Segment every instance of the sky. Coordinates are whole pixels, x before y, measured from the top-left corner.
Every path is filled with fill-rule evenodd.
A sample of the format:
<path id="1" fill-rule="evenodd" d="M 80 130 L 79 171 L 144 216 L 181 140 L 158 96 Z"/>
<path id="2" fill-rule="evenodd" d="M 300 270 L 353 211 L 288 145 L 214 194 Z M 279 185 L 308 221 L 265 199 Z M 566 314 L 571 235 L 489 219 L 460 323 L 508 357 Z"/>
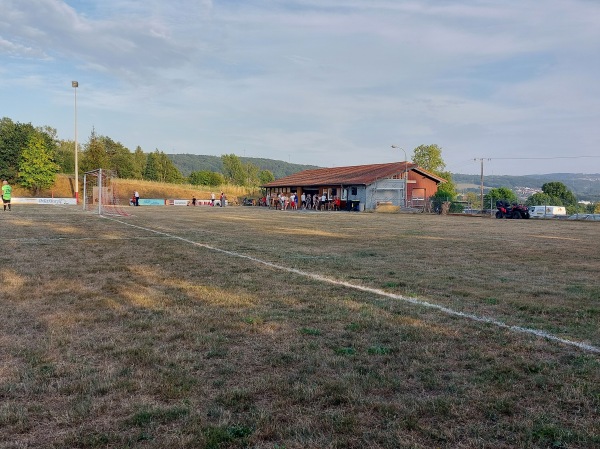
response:
<path id="1" fill-rule="evenodd" d="M 418 145 L 438 144 L 449 172 L 479 174 L 482 158 L 485 174 L 600 173 L 600 2 L 596 0 L 411 0 L 0 0 L 0 116 L 18 122 L 55 128 L 60 139 L 74 140 L 76 127 L 79 142 L 85 144 L 93 130 L 134 150 L 210 155 L 232 154 L 328 167 L 404 161 Z"/>

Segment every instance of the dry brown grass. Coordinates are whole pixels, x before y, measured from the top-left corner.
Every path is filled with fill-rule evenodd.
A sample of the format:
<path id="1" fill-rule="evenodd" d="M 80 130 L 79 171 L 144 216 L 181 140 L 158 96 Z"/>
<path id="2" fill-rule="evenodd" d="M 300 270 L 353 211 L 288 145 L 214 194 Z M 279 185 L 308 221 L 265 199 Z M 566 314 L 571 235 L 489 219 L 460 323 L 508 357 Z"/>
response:
<path id="1" fill-rule="evenodd" d="M 222 190 L 230 201 L 234 204 L 249 195 L 247 188 L 238 186 L 228 185 L 217 186 L 210 188 L 203 186 L 196 186 L 188 184 L 176 184 L 125 179 L 114 179 L 115 192 L 122 204 L 127 204 L 136 189 L 142 198 L 183 199 L 190 199 L 194 196 L 199 199 L 210 199 L 210 195 L 213 191 L 217 198 Z M 74 186 L 72 177 L 60 174 L 56 178 L 56 182 L 50 189 L 42 190 L 39 197 L 74 198 Z M 13 186 L 13 197 L 32 197 L 32 192 L 17 185 Z M 83 193 L 83 185 L 78 189 Z"/>
<path id="2" fill-rule="evenodd" d="M 492 220 L 416 215 L 277 211 L 246 207 L 212 208 L 135 208 L 133 216 L 114 221 L 64 207 L 22 206 L 0 216 L 2 232 L 0 323 L 0 447 L 91 447 L 426 448 L 599 447 L 600 357 L 597 353 L 453 316 L 388 297 L 322 282 L 286 271 L 292 268 L 398 294 L 414 296 L 458 310 L 488 316 L 515 325 L 534 327 L 566 338 L 600 346 L 600 261 L 595 244 L 598 233 L 597 223 Z M 276 264 L 279 268 L 211 249 L 207 245 Z"/>
<path id="3" fill-rule="evenodd" d="M 376 212 L 385 213 L 395 213 L 400 211 L 400 207 L 396 206 L 392 204 L 382 203 L 384 204 L 379 204 L 376 209 Z"/>

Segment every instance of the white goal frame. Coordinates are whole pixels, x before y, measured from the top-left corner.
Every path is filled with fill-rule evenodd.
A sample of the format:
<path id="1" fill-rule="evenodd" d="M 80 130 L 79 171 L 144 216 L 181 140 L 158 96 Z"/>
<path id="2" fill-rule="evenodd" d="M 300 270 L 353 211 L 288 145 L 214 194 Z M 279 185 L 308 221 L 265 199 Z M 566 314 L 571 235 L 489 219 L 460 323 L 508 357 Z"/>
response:
<path id="1" fill-rule="evenodd" d="M 129 215 L 121 209 L 116 191 L 115 185 L 112 181 L 115 176 L 113 170 L 99 169 L 92 170 L 84 173 L 83 210 L 88 211 L 102 215 L 120 215 L 122 216 Z"/>

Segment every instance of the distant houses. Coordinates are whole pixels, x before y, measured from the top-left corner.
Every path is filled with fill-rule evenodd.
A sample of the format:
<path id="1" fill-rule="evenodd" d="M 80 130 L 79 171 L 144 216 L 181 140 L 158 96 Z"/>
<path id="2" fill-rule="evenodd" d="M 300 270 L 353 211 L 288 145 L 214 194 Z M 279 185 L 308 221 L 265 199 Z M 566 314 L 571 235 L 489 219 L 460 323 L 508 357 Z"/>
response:
<path id="1" fill-rule="evenodd" d="M 281 193 L 285 194 L 296 193 L 299 198 L 302 194 L 321 197 L 324 193 L 329 201 L 337 197 L 341 200 L 341 209 L 366 210 L 374 209 L 381 204 L 389 204 L 402 207 L 423 207 L 432 195 L 436 193 L 439 184 L 446 181 L 410 162 L 395 162 L 390 163 L 305 170 L 276 180 L 263 185 L 269 195 L 273 197 Z"/>

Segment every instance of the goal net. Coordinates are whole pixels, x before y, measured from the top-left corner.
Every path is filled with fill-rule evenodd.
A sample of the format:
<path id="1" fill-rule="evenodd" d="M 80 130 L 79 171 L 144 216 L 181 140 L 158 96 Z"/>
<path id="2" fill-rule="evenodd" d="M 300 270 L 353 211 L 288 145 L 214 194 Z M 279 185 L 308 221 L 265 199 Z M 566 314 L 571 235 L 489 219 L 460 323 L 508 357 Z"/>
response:
<path id="1" fill-rule="evenodd" d="M 113 181 L 116 177 L 113 171 L 102 169 L 97 169 L 91 171 L 85 172 L 84 179 L 83 206 L 84 210 L 96 213 L 100 215 L 116 215 L 125 216 L 130 215 L 122 209 L 116 190 L 116 185 Z"/>

